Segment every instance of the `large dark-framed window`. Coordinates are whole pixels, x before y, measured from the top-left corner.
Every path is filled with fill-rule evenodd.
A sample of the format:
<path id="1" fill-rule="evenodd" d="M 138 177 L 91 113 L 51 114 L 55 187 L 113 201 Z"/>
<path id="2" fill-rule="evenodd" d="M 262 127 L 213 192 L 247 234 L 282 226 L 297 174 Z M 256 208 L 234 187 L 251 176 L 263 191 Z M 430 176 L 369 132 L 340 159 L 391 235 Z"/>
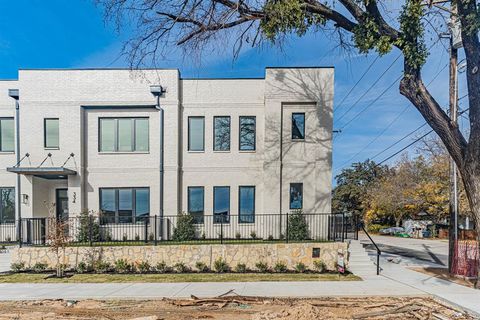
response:
<path id="1" fill-rule="evenodd" d="M 45 118 L 44 121 L 44 148 L 51 149 L 58 149 L 59 147 L 59 119 L 57 118 Z"/>
<path id="2" fill-rule="evenodd" d="M 214 151 L 230 151 L 231 131 L 231 120 L 230 116 L 214 116 L 214 145 L 213 147 Z"/>
<path id="3" fill-rule="evenodd" d="M 0 224 L 11 223 L 15 222 L 15 187 L 0 187 Z"/>
<path id="4" fill-rule="evenodd" d="M 0 117 L 0 152 L 14 152 L 14 147 L 15 149 L 14 143 L 15 133 L 14 126 L 14 118 L 12 117 Z"/>
<path id="5" fill-rule="evenodd" d="M 256 147 L 256 116 L 239 116 L 239 150 L 244 151 L 255 151 Z"/>
<path id="6" fill-rule="evenodd" d="M 204 186 L 189 186 L 187 189 L 188 213 L 193 216 L 195 223 L 200 224 L 204 223 Z"/>
<path id="7" fill-rule="evenodd" d="M 213 186 L 213 207 L 214 223 L 229 223 L 230 217 L 230 186 Z"/>
<path id="8" fill-rule="evenodd" d="M 290 183 L 290 209 L 295 210 L 302 209 L 303 207 L 303 183 Z"/>
<path id="9" fill-rule="evenodd" d="M 110 117 L 99 118 L 99 152 L 149 152 L 149 117 L 122 117 L 118 118 Z"/>
<path id="10" fill-rule="evenodd" d="M 292 113 L 292 120 L 291 118 L 292 124 L 292 129 L 291 127 L 292 133 L 292 140 L 304 140 L 305 138 L 305 113 Z"/>
<path id="11" fill-rule="evenodd" d="M 204 151 L 205 147 L 205 116 L 188 116 L 188 151 Z"/>
<path id="12" fill-rule="evenodd" d="M 239 215 L 239 223 L 255 223 L 255 186 L 239 186 L 239 207 L 238 211 Z"/>
<path id="13" fill-rule="evenodd" d="M 136 188 L 99 188 L 100 198 L 101 224 L 116 223 L 120 224 L 129 223 L 138 223 L 148 221 L 150 213 L 150 191 L 148 187 L 140 187 Z"/>

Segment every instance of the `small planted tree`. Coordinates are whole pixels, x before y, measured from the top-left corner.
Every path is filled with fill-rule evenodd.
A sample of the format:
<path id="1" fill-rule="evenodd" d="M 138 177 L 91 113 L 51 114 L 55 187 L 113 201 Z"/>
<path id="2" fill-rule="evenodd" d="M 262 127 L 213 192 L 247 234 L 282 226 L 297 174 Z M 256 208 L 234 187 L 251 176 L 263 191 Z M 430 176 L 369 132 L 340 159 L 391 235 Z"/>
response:
<path id="1" fill-rule="evenodd" d="M 290 215 L 288 219 L 288 240 L 305 240 L 309 239 L 309 234 L 308 225 L 303 214 L 302 210 L 294 210 Z"/>
<path id="2" fill-rule="evenodd" d="M 192 215 L 185 213 L 179 213 L 177 220 L 177 226 L 174 230 L 172 240 L 177 241 L 190 241 L 195 239 L 195 233 L 194 218 Z"/>
<path id="3" fill-rule="evenodd" d="M 54 252 L 56 256 L 56 276 L 60 278 L 63 277 L 64 273 L 65 249 L 69 241 L 68 226 L 68 222 L 62 219 L 58 219 L 56 216 L 55 204 L 45 204 L 49 212 L 47 228 L 47 239 L 50 250 Z"/>

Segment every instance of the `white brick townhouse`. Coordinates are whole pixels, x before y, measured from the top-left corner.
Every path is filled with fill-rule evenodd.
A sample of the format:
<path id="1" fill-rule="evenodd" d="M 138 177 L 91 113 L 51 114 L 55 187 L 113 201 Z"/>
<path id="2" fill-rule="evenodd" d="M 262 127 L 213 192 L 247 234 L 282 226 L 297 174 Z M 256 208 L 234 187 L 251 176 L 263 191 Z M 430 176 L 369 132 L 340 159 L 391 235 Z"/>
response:
<path id="1" fill-rule="evenodd" d="M 60 217 L 76 217 L 83 209 L 101 212 L 109 224 L 134 224 L 146 216 L 173 216 L 181 212 L 191 212 L 201 225 L 204 216 L 237 216 L 230 224 L 255 223 L 255 216 L 266 213 L 279 215 L 295 209 L 308 213 L 328 213 L 331 209 L 331 153 L 334 68 L 267 68 L 263 79 L 183 79 L 177 69 L 161 69 L 136 71 L 116 69 L 19 70 L 18 80 L 0 80 L 0 224 L 10 223 L 19 218 L 45 218 L 53 210 Z M 164 89 L 157 100 L 159 85 Z"/>

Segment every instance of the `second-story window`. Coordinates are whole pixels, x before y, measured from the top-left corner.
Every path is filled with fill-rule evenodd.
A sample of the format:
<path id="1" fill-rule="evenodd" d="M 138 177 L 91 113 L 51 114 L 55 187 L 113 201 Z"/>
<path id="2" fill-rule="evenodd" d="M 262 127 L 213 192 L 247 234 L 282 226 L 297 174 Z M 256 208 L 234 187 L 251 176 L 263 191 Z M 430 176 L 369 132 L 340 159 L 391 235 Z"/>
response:
<path id="1" fill-rule="evenodd" d="M 100 127 L 99 132 L 99 151 L 104 152 L 145 152 L 149 151 L 149 118 L 100 118 L 99 123 Z"/>
<path id="2" fill-rule="evenodd" d="M 188 151 L 204 151 L 204 116 L 192 116 L 188 118 Z"/>
<path id="3" fill-rule="evenodd" d="M 57 118 L 48 118 L 44 119 L 44 147 L 46 148 L 57 149 L 59 148 L 59 119 Z"/>
<path id="4" fill-rule="evenodd" d="M 305 138 L 305 113 L 292 113 L 292 140 L 304 140 Z"/>
<path id="5" fill-rule="evenodd" d="M 214 116 L 214 151 L 230 151 L 230 116 Z"/>
<path id="6" fill-rule="evenodd" d="M 0 118 L 0 152 L 13 152 L 14 150 L 14 119 L 12 118 Z"/>
<path id="7" fill-rule="evenodd" d="M 242 151 L 254 151 L 256 147 L 255 139 L 256 139 L 256 116 L 240 116 L 239 125 L 240 125 L 239 132 L 239 149 Z"/>

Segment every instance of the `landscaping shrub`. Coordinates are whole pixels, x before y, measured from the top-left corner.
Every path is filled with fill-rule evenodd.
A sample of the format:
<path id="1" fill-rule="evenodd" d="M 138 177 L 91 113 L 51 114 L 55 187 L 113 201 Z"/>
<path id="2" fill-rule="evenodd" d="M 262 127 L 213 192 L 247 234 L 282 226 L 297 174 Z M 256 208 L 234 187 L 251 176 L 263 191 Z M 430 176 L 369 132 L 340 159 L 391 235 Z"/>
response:
<path id="1" fill-rule="evenodd" d="M 209 271 L 209 267 L 203 262 L 199 261 L 197 261 L 195 267 L 196 265 L 197 270 L 200 272 L 207 272 Z"/>
<path id="2" fill-rule="evenodd" d="M 96 262 L 94 266 L 94 271 L 97 273 L 106 273 L 112 270 L 112 266 L 108 262 L 99 260 L 99 261 Z"/>
<path id="3" fill-rule="evenodd" d="M 135 241 L 140 241 L 140 237 L 137 233 L 134 238 Z"/>
<path id="4" fill-rule="evenodd" d="M 269 271 L 269 267 L 267 263 L 265 262 L 259 261 L 261 262 L 257 262 L 255 265 L 258 271 L 262 273 L 265 273 Z"/>
<path id="5" fill-rule="evenodd" d="M 112 241 L 112 236 L 109 230 L 105 230 L 104 233 L 105 241 L 109 242 Z"/>
<path id="6" fill-rule="evenodd" d="M 19 272 L 25 269 L 25 263 L 23 262 L 20 262 L 16 263 L 12 263 L 10 267 L 13 272 Z"/>
<path id="7" fill-rule="evenodd" d="M 131 271 L 132 271 L 132 265 L 125 259 L 119 259 L 114 262 L 114 266 L 115 272 L 120 273 L 127 273 Z"/>
<path id="8" fill-rule="evenodd" d="M 286 263 L 280 261 L 276 263 L 274 267 L 274 271 L 278 273 L 283 273 L 288 271 Z"/>
<path id="9" fill-rule="evenodd" d="M 32 268 L 34 272 L 39 273 L 43 272 L 47 269 L 48 265 L 45 263 L 38 262 L 32 267 L 34 268 Z"/>
<path id="10" fill-rule="evenodd" d="M 367 228 L 367 231 L 370 233 L 378 234 L 381 229 L 389 228 L 391 226 L 386 225 L 376 224 L 369 224 Z"/>
<path id="11" fill-rule="evenodd" d="M 155 268 L 157 272 L 162 273 L 167 273 L 171 271 L 171 268 L 163 261 L 157 264 Z"/>
<path id="12" fill-rule="evenodd" d="M 179 262 L 174 265 L 174 270 L 179 273 L 187 273 L 191 271 L 190 267 L 188 267 L 185 263 L 181 262 Z"/>
<path id="13" fill-rule="evenodd" d="M 295 240 L 300 241 L 309 239 L 309 234 L 308 225 L 303 214 L 302 210 L 295 210 L 289 215 L 288 222 L 288 240 Z"/>
<path id="14" fill-rule="evenodd" d="M 214 270 L 218 273 L 224 273 L 230 271 L 230 267 L 228 265 L 225 260 L 220 257 L 214 261 Z"/>
<path id="15" fill-rule="evenodd" d="M 155 239 L 155 235 L 152 233 L 150 233 L 149 236 L 149 241 L 153 242 Z"/>
<path id="16" fill-rule="evenodd" d="M 180 213 L 177 217 L 177 227 L 173 230 L 172 240 L 177 241 L 190 241 L 195 239 L 195 233 L 194 218 L 192 215 L 185 213 Z"/>
<path id="17" fill-rule="evenodd" d="M 122 239 L 123 243 L 124 242 L 128 241 L 128 237 L 126 233 L 124 233 Z"/>
<path id="18" fill-rule="evenodd" d="M 81 212 L 79 218 L 79 223 L 77 237 L 77 242 L 90 242 L 90 234 L 92 242 L 98 242 L 100 239 L 100 227 L 99 223 L 90 212 L 86 210 Z"/>
<path id="19" fill-rule="evenodd" d="M 240 232 L 236 232 L 235 237 L 237 240 L 241 239 L 241 233 Z"/>
<path id="20" fill-rule="evenodd" d="M 317 272 L 322 273 L 325 271 L 326 271 L 326 264 L 321 260 L 315 260 L 313 263 L 314 267 Z"/>
<path id="21" fill-rule="evenodd" d="M 89 267 L 86 263 L 82 261 L 83 262 L 79 262 L 76 268 L 76 272 L 82 274 L 91 271 L 91 267 Z"/>
<path id="22" fill-rule="evenodd" d="M 235 268 L 235 272 L 240 273 L 246 273 L 248 270 L 246 266 L 246 264 L 242 263 L 238 263 Z"/>
<path id="23" fill-rule="evenodd" d="M 257 239 L 257 236 L 256 231 L 252 230 L 254 231 L 251 231 L 250 236 L 253 240 Z"/>
<path id="24" fill-rule="evenodd" d="M 137 269 L 139 273 L 146 273 L 150 272 L 152 268 L 149 262 L 147 261 L 141 261 L 136 265 L 136 269 Z"/>
<path id="25" fill-rule="evenodd" d="M 301 262 L 298 262 L 295 266 L 295 268 L 296 272 L 301 273 L 303 273 L 307 271 L 307 268 L 305 264 Z"/>
<path id="26" fill-rule="evenodd" d="M 273 241 L 274 239 L 273 235 L 269 235 L 267 239 L 269 241 Z"/>

